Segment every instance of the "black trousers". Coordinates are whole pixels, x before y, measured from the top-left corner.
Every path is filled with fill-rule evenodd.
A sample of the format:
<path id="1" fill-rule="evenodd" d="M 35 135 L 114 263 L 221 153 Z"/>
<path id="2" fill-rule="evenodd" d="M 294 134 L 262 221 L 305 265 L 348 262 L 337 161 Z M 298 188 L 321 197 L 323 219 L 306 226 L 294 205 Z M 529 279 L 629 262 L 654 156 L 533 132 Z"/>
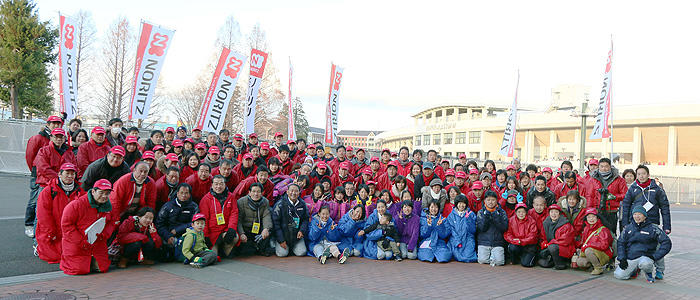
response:
<path id="1" fill-rule="evenodd" d="M 527 267 L 534 267 L 537 254 L 538 246 L 534 244 L 532 245 L 527 245 L 523 246 L 519 245 L 509 244 L 507 249 L 511 260 L 514 264 L 519 261 L 522 266 Z"/>
<path id="2" fill-rule="evenodd" d="M 242 242 L 239 247 L 233 249 L 236 256 L 243 256 L 260 255 L 269 256 L 273 254 L 274 250 L 270 247 L 271 234 L 265 239 L 263 239 L 258 242 L 255 241 L 255 234 L 248 232 L 244 232 L 248 240 L 244 243 Z"/>
<path id="3" fill-rule="evenodd" d="M 539 254 L 538 265 L 544 268 L 550 268 L 554 266 L 566 266 L 568 262 L 568 259 L 559 255 L 559 246 L 555 244 L 553 244 L 542 250 Z"/>
<path id="4" fill-rule="evenodd" d="M 143 252 L 144 258 L 154 260 L 157 256 L 157 249 L 153 241 L 150 240 L 146 243 L 139 241 L 123 245 L 123 250 L 122 257 L 132 259 L 136 259 L 140 250 Z"/>

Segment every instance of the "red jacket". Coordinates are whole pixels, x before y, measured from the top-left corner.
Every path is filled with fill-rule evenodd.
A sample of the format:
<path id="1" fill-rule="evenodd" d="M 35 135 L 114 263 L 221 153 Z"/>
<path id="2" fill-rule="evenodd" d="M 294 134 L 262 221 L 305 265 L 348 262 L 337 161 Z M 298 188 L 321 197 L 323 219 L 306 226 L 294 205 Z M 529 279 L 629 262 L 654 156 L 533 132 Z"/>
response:
<path id="1" fill-rule="evenodd" d="M 504 234 L 504 238 L 508 243 L 520 246 L 537 244 L 539 239 L 539 231 L 535 220 L 529 216 L 526 215 L 525 219 L 521 220 L 514 216 L 510 218 L 509 217 L 508 228 Z"/>
<path id="2" fill-rule="evenodd" d="M 155 182 L 156 190 L 156 200 L 155 198 L 156 207 L 161 207 L 162 205 L 170 200 L 169 196 L 170 192 L 170 188 L 167 184 L 165 175 Z"/>
<path id="3" fill-rule="evenodd" d="M 39 134 L 33 136 L 28 140 L 25 155 L 26 164 L 31 172 L 34 165 L 34 161 L 40 149 L 45 146 L 50 142 L 49 136 L 46 132 L 46 130 L 42 129 Z"/>
<path id="4" fill-rule="evenodd" d="M 112 212 L 117 218 L 121 219 L 121 215 L 131 205 L 135 191 L 136 183 L 131 175 L 134 173 L 127 173 L 121 177 L 114 183 L 112 192 L 109 197 L 112 205 Z M 147 177 L 142 186 L 139 199 L 139 209 L 146 206 L 155 209 L 157 191 L 156 193 L 156 186 L 152 178 Z"/>
<path id="5" fill-rule="evenodd" d="M 471 211 L 476 213 L 480 211 L 482 209 L 484 200 L 485 198 L 483 194 L 480 198 L 477 198 L 474 193 L 471 190 L 470 192 L 466 194 L 468 200 L 468 204 Z"/>
<path id="6" fill-rule="evenodd" d="M 89 274 L 91 267 L 91 258 L 95 259 L 101 272 L 106 272 L 110 265 L 110 261 L 108 257 L 106 241 L 115 229 L 119 222 L 111 212 L 98 212 L 97 209 L 90 206 L 87 192 L 76 200 L 69 203 L 64 210 L 61 222 L 62 236 L 62 253 L 60 267 L 67 275 L 76 275 Z M 89 244 L 84 231 L 100 218 L 106 217 L 105 227 L 93 244 Z"/>
<path id="7" fill-rule="evenodd" d="M 542 230 L 544 220 L 549 216 L 547 209 L 545 208 L 541 214 L 537 213 L 534 208 L 532 208 L 528 210 L 528 216 L 529 216 L 535 220 L 539 231 L 541 232 Z"/>
<path id="8" fill-rule="evenodd" d="M 381 190 L 380 191 L 384 189 L 391 190 L 391 188 L 393 184 L 393 180 L 389 178 L 388 173 L 385 172 L 379 176 L 377 186 L 377 190 Z"/>
<path id="9" fill-rule="evenodd" d="M 225 179 L 227 188 L 228 188 L 230 192 L 234 191 L 240 181 L 234 172 L 229 173 L 229 177 Z M 219 168 L 220 167 L 217 167 L 212 170 L 211 176 L 213 177 L 217 175 L 221 175 Z"/>
<path id="10" fill-rule="evenodd" d="M 578 182 L 575 183 L 573 187 L 569 187 L 565 182 L 559 185 L 558 185 L 556 189 L 551 191 L 553 191 L 554 192 L 557 199 L 567 195 L 568 192 L 574 190 L 578 190 L 579 194 L 583 197 L 588 198 L 590 197 L 590 193 L 587 186 Z"/>
<path id="11" fill-rule="evenodd" d="M 353 177 L 349 174 L 344 178 L 340 178 L 340 177 L 337 172 L 332 176 L 331 181 L 331 190 L 333 190 L 337 187 L 339 186 L 343 186 L 346 182 L 349 182 L 354 184 L 354 177 Z"/>
<path id="12" fill-rule="evenodd" d="M 460 189 L 461 193 L 465 195 L 466 196 L 471 190 L 466 181 L 461 187 L 457 187 Z M 452 186 L 456 186 L 456 185 L 455 181 L 444 188 L 448 193 L 449 191 Z"/>
<path id="13" fill-rule="evenodd" d="M 347 161 L 350 162 L 349 160 L 345 159 L 344 158 L 341 162 L 337 157 L 327 163 L 328 167 L 334 172 L 331 173 L 336 174 L 338 173 L 338 171 L 340 163 Z M 352 163 L 351 165 L 351 169 L 353 167 Z M 348 170 L 351 171 L 353 170 Z"/>
<path id="14" fill-rule="evenodd" d="M 233 167 L 232 172 L 232 173 L 236 175 L 236 177 L 239 181 L 240 182 L 246 179 L 251 177 L 255 178 L 256 176 L 257 169 L 257 165 L 253 164 L 252 168 L 249 174 L 247 175 L 244 174 L 242 168 L 242 163 L 240 163 Z M 247 194 L 247 190 L 246 193 L 244 194 Z"/>
<path id="15" fill-rule="evenodd" d="M 195 203 L 199 204 L 201 200 L 205 195 L 209 193 L 212 183 L 212 177 L 210 176 L 204 181 L 200 179 L 197 173 L 191 175 L 186 179 L 186 183 L 192 187 L 192 199 Z"/>
<path id="16" fill-rule="evenodd" d="M 238 212 L 237 199 L 234 198 L 233 193 L 229 192 L 222 206 L 216 198 L 209 192 L 200 202 L 199 208 L 200 212 L 206 216 L 206 225 L 204 229 L 204 235 L 210 239 L 212 244 L 215 244 L 218 238 L 221 234 L 229 229 L 237 230 L 238 222 Z M 217 224 L 217 219 L 216 214 L 223 213 L 225 223 L 220 225 Z"/>
<path id="17" fill-rule="evenodd" d="M 119 244 L 123 246 L 124 245 L 140 241 L 145 243 L 149 241 L 149 236 L 153 241 L 156 248 L 160 248 L 162 245 L 162 241 L 160 237 L 157 232 L 150 232 L 148 227 L 136 226 L 137 221 L 134 216 L 130 216 L 120 224 L 116 238 Z"/>
<path id="18" fill-rule="evenodd" d="M 57 151 L 52 143 L 50 143 L 40 149 L 34 160 L 34 165 L 36 169 L 37 178 L 36 183 L 45 188 L 51 180 L 58 177 L 58 174 L 60 167 L 63 163 L 71 163 L 75 164 L 75 157 L 71 147 L 67 146 L 62 155 Z"/>
<path id="19" fill-rule="evenodd" d="M 628 188 L 625 180 L 621 177 L 617 176 L 609 185 L 607 188 L 610 193 L 615 196 L 615 200 L 608 200 L 605 210 L 610 211 L 616 211 L 619 207 L 627 192 Z M 588 182 L 591 189 L 588 205 L 588 207 L 593 207 L 598 209 L 600 202 L 600 194 L 597 190 L 603 187 L 601 182 L 594 178 Z"/>
<path id="20" fill-rule="evenodd" d="M 78 175 L 80 178 L 90 163 L 94 162 L 98 159 L 105 157 L 109 152 L 110 148 L 109 143 L 105 140 L 100 147 L 92 139 L 87 142 L 82 144 L 78 147 L 78 151 L 76 159 L 76 164 L 79 170 Z"/>
<path id="21" fill-rule="evenodd" d="M 541 249 L 545 249 L 548 245 L 555 244 L 559 246 L 559 255 L 566 258 L 571 258 L 575 252 L 575 241 L 576 233 L 574 232 L 574 228 L 570 223 L 566 223 L 556 229 L 555 234 L 555 238 L 547 242 L 546 234 L 543 229 L 540 233 L 540 245 Z"/>
<path id="22" fill-rule="evenodd" d="M 253 183 L 258 182 L 257 177 L 249 177 L 242 181 L 238 185 L 233 193 L 233 197 L 237 200 L 247 195 L 250 187 Z M 269 200 L 270 206 L 273 206 L 275 200 L 273 197 L 274 188 L 274 184 L 268 179 L 263 185 L 263 189 L 262 193 L 265 198 Z"/>
<path id="23" fill-rule="evenodd" d="M 437 162 L 433 164 L 435 164 L 434 173 L 436 175 L 443 181 L 445 181 L 445 172 L 442 166 L 437 163 Z"/>
<path id="24" fill-rule="evenodd" d="M 586 224 L 581 235 L 581 239 L 578 243 L 578 249 L 579 247 L 583 253 L 588 247 L 604 252 L 609 257 L 613 257 L 612 247 L 613 238 L 609 229 L 603 226 L 600 220 L 596 220 L 598 221 L 592 225 L 586 222 Z M 602 230 L 598 231 L 599 227 Z"/>
<path id="25" fill-rule="evenodd" d="M 75 189 L 68 196 L 61 188 L 58 182 L 59 177 L 51 180 L 45 189 L 39 194 L 37 202 L 37 219 L 42 220 L 36 224 L 36 238 L 38 246 L 37 250 L 40 258 L 48 263 L 53 264 L 60 262 L 62 250 L 61 243 L 62 238 L 61 223 L 64 208 L 72 201 L 76 200 L 85 193 L 79 186 L 79 182 L 75 181 Z"/>
<path id="26" fill-rule="evenodd" d="M 277 159 L 280 160 L 281 164 L 282 164 L 280 168 L 281 168 L 281 172 L 286 175 L 290 175 L 292 172 L 295 162 L 290 159 L 285 160 L 287 161 L 282 161 L 277 155 Z"/>
<path id="27" fill-rule="evenodd" d="M 181 169 L 179 179 L 180 183 L 184 183 L 188 177 L 189 177 L 193 174 L 194 174 L 198 173 L 188 165 L 186 165 Z"/>
<path id="28" fill-rule="evenodd" d="M 404 177 L 409 176 L 407 175 L 411 173 L 411 168 L 413 164 L 414 163 L 409 161 L 405 166 L 402 166 L 401 163 L 398 163 L 398 174 L 404 176 Z"/>
<path id="29" fill-rule="evenodd" d="M 553 176 L 547 182 L 547 186 L 550 190 L 555 191 L 557 188 L 560 182 Z"/>

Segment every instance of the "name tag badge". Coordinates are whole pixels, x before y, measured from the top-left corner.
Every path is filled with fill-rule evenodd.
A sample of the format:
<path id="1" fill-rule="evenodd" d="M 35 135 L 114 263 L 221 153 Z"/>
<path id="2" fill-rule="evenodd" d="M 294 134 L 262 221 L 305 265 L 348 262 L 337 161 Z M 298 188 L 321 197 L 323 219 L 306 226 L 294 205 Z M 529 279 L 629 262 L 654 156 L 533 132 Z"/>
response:
<path id="1" fill-rule="evenodd" d="M 258 222 L 254 222 L 252 226 L 251 231 L 254 234 L 258 234 L 260 231 L 260 223 Z"/>
<path id="2" fill-rule="evenodd" d="M 649 232 L 644 231 L 640 231 L 641 234 L 644 234 L 649 235 Z"/>
<path id="3" fill-rule="evenodd" d="M 217 213 L 216 216 L 217 225 L 223 225 L 225 224 L 225 220 L 223 214 L 224 213 Z"/>
<path id="4" fill-rule="evenodd" d="M 646 202 L 643 206 L 643 207 L 647 212 L 652 208 L 654 207 L 654 203 L 653 205 L 650 201 L 646 201 Z"/>
<path id="5" fill-rule="evenodd" d="M 298 228 L 300 224 L 300 218 L 298 217 L 293 217 L 293 221 L 294 221 L 296 227 Z"/>

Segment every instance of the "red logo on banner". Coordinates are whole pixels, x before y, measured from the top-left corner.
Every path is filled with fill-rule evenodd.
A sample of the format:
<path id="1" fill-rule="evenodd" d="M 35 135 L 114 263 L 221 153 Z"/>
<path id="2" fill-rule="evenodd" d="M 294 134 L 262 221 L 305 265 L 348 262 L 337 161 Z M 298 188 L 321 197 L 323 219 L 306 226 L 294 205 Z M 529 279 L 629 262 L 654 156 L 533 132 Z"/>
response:
<path id="1" fill-rule="evenodd" d="M 251 66 L 255 67 L 256 68 L 260 68 L 262 67 L 265 60 L 265 58 L 264 56 L 257 53 L 253 53 L 251 57 Z"/>
<path id="2" fill-rule="evenodd" d="M 228 65 L 227 63 L 227 68 L 224 72 L 225 75 L 232 78 L 236 78 L 243 62 L 235 57 L 230 57 Z"/>
<path id="3" fill-rule="evenodd" d="M 167 42 L 169 38 L 167 35 L 163 35 L 159 33 L 155 33 L 152 41 L 149 48 L 148 53 L 152 55 L 160 56 L 164 55 L 165 49 L 167 46 Z"/>
<path id="4" fill-rule="evenodd" d="M 605 70 L 606 73 L 610 72 L 611 68 L 612 60 L 612 49 L 609 53 L 609 54 Z"/>
<path id="5" fill-rule="evenodd" d="M 340 72 L 336 72 L 335 77 L 334 85 L 333 89 L 335 90 L 339 90 L 339 86 L 341 82 L 342 77 L 342 73 Z"/>
<path id="6" fill-rule="evenodd" d="M 64 27 L 64 31 L 65 47 L 67 47 L 69 49 L 73 49 L 73 41 L 74 37 L 73 32 L 74 34 L 74 26 L 72 25 L 67 25 L 65 26 Z"/>

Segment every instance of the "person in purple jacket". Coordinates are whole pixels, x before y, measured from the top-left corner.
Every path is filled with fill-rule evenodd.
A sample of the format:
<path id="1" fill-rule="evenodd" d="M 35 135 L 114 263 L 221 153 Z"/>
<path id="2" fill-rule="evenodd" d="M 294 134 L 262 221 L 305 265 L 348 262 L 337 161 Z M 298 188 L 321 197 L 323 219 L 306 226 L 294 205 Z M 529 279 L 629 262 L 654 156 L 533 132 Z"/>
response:
<path id="1" fill-rule="evenodd" d="M 419 217 L 413 213 L 413 201 L 409 200 L 403 202 L 401 211 L 394 216 L 394 222 L 400 238 L 400 242 L 399 247 L 403 258 L 413 259 L 417 259 L 417 243 L 419 235 Z"/>

